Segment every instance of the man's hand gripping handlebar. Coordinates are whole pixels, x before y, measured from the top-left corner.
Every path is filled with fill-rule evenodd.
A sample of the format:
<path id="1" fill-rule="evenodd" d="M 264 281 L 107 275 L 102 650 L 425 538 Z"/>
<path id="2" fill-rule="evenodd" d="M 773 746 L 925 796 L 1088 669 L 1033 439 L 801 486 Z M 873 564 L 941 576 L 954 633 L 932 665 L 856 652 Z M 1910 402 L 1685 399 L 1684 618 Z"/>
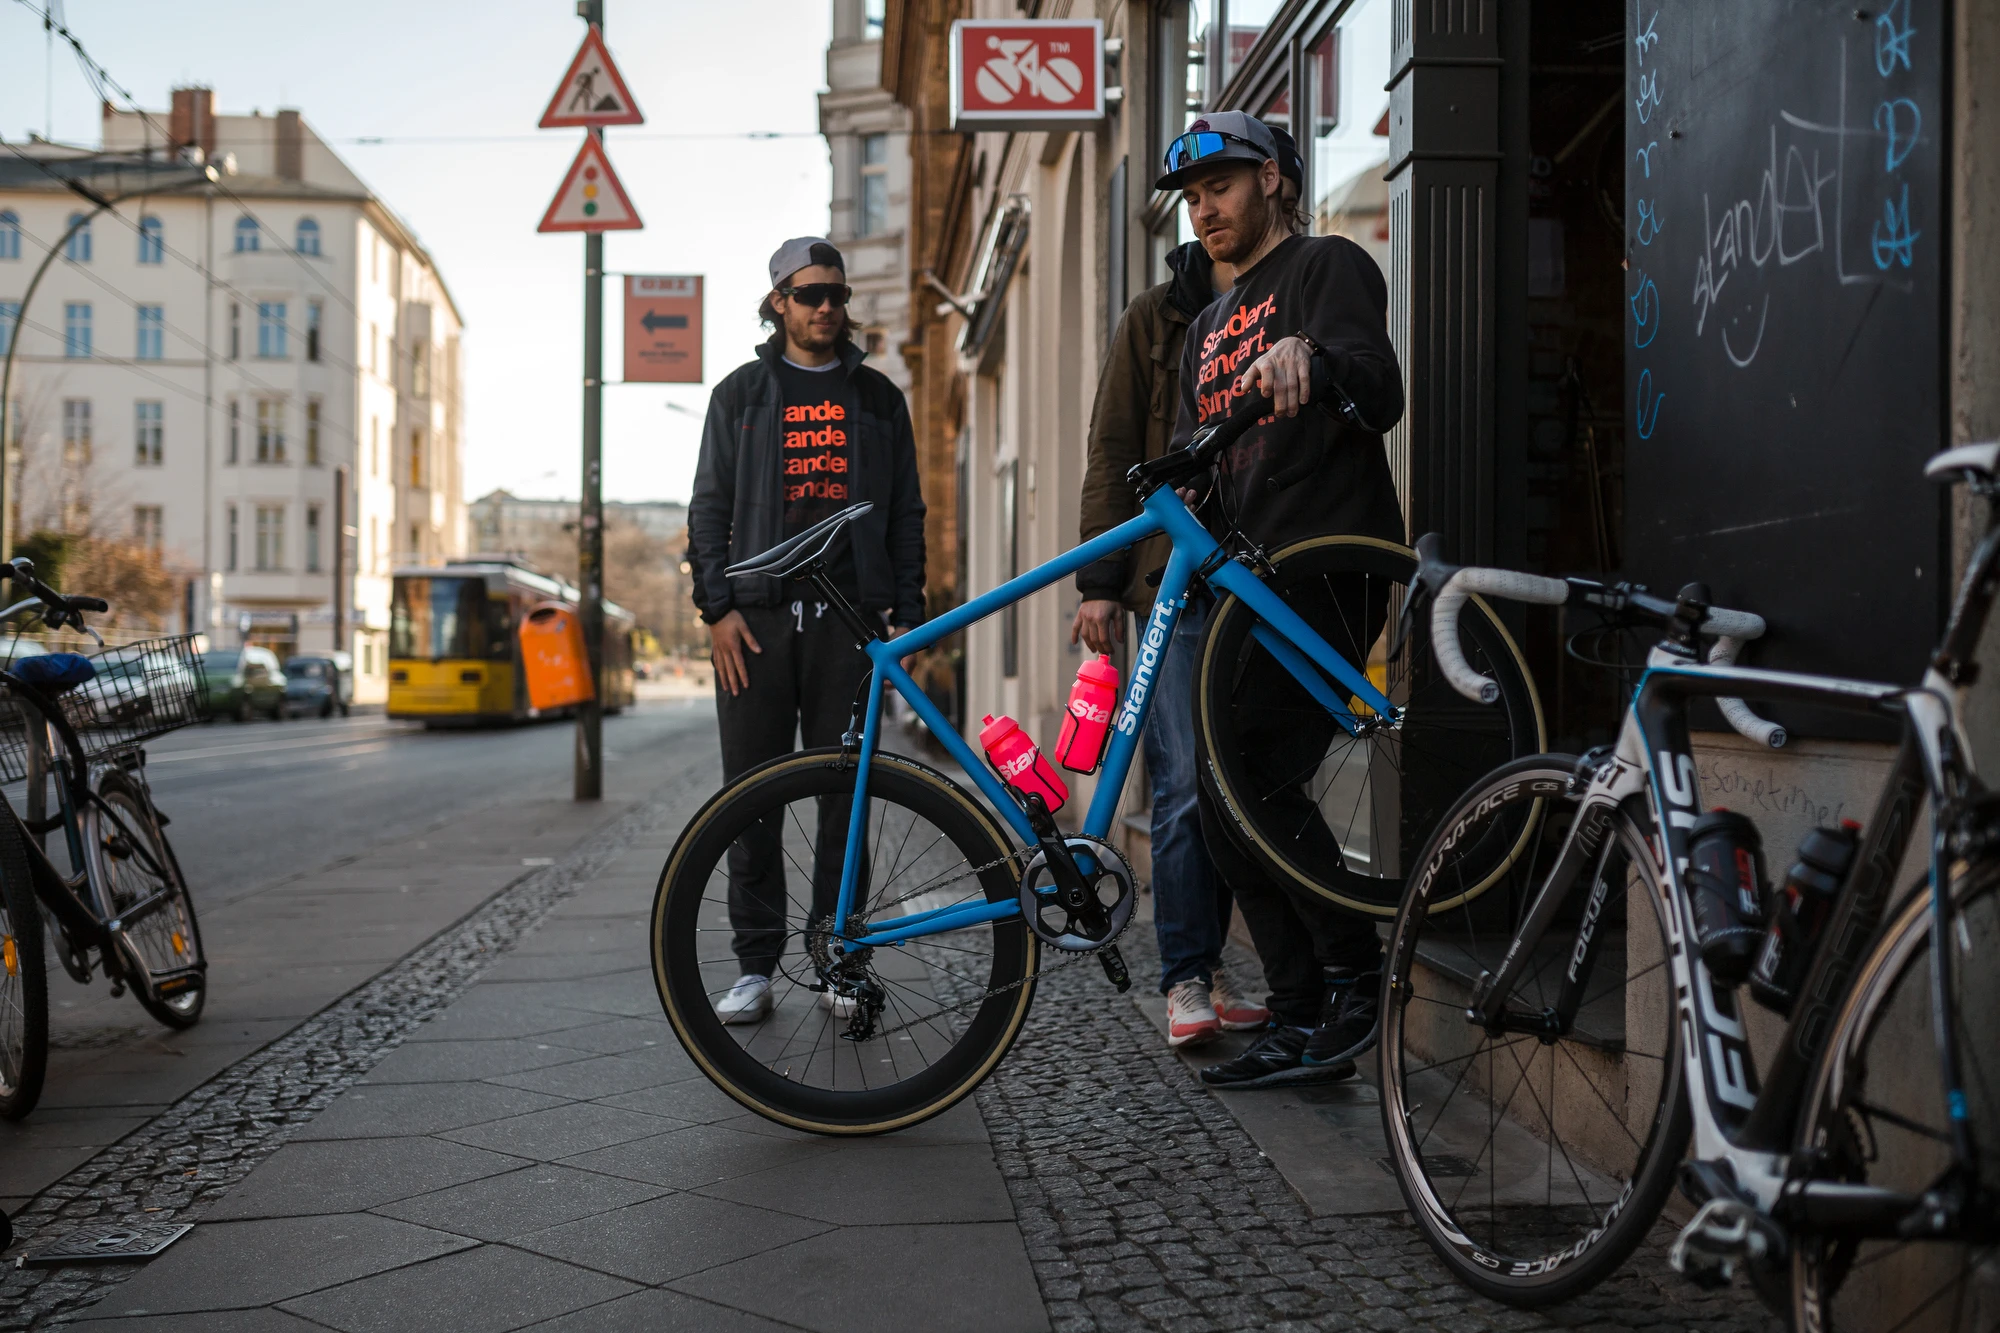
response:
<path id="1" fill-rule="evenodd" d="M 1260 391 L 1252 388 L 1228 416 L 1197 431 L 1186 448 L 1131 467 L 1126 476 L 1142 499 L 1162 486 L 1176 485 L 1208 472 L 1230 446 L 1273 410 L 1272 400 Z M 1312 405 L 1365 429 L 1353 401 L 1336 380 L 1326 356 L 1313 356 L 1309 398 Z M 1310 475 L 1319 465 L 1326 446 L 1324 436 L 1318 447 L 1266 480 L 1273 490 L 1283 490 Z"/>
<path id="2" fill-rule="evenodd" d="M 1606 585 L 1582 579 L 1560 579 L 1494 568 L 1453 566 L 1443 559 L 1443 539 L 1433 532 L 1416 543 L 1419 564 L 1416 579 L 1407 596 L 1391 652 L 1392 657 L 1408 637 L 1423 603 L 1431 600 L 1431 642 L 1440 671 L 1462 696 L 1488 705 L 1499 700 L 1498 684 L 1474 670 L 1464 657 L 1456 627 L 1466 598 L 1478 594 L 1535 604 L 1587 606 L 1610 615 L 1714 638 L 1705 660 L 1718 665 L 1732 664 L 1745 643 L 1765 633 L 1765 621 L 1755 614 L 1706 605 L 1706 591 L 1692 584 L 1676 599 L 1660 598 L 1633 584 Z M 1784 727 L 1756 716 L 1740 698 L 1721 698 L 1716 701 L 1728 723 L 1748 740 L 1777 749 L 1787 742 Z"/>

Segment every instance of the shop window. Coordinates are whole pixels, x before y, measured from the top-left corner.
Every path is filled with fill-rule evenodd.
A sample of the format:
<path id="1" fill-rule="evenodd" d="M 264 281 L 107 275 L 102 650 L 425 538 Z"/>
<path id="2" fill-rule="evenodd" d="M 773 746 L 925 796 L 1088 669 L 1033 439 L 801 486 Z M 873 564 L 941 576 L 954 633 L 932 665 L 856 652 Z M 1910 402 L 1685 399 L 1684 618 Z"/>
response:
<path id="1" fill-rule="evenodd" d="M 1388 186 L 1382 175 L 1388 161 L 1388 94 L 1384 89 L 1390 74 L 1392 0 L 1358 0 L 1344 14 L 1340 24 L 1308 49 L 1306 66 L 1314 85 L 1309 185 L 1314 234 L 1338 234 L 1358 242 L 1386 272 L 1388 264 Z"/>
<path id="2" fill-rule="evenodd" d="M 1283 5 L 1284 0 L 1222 0 L 1226 39 L 1223 51 L 1225 66 L 1218 88 L 1226 87 L 1236 74 Z"/>

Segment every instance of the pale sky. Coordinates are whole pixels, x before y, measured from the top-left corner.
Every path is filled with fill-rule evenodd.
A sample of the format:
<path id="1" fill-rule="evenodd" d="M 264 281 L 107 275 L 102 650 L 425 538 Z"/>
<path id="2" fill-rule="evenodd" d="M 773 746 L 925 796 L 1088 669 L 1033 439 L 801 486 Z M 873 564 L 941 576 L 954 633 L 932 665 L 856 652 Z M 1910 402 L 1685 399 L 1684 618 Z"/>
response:
<path id="1" fill-rule="evenodd" d="M 582 237 L 534 232 L 583 132 L 534 128 L 585 31 L 571 0 L 348 0 L 335 6 L 282 0 L 68 0 L 63 18 L 96 60 L 147 109 L 165 110 L 174 84 L 209 84 L 223 114 L 293 107 L 415 231 L 434 256 L 465 318 L 467 497 L 502 485 L 522 495 L 574 497 L 578 493 L 582 358 Z M 831 0 L 607 0 L 606 38 L 647 123 L 607 132 L 608 154 L 646 224 L 644 231 L 607 234 L 608 271 L 706 274 L 705 374 L 712 385 L 752 354 L 769 253 L 786 237 L 823 233 L 828 223 L 829 166 L 814 99 L 823 86 Z M 604 488 L 607 499 L 685 498 L 691 482 L 707 386 L 610 385 L 605 389 Z M 97 145 L 99 104 L 72 56 L 59 41 L 48 66 L 39 12 L 44 1 L 0 0 L 0 133 L 13 140 L 51 129 L 57 141 Z M 619 281 L 606 278 L 606 378 L 619 377 Z"/>

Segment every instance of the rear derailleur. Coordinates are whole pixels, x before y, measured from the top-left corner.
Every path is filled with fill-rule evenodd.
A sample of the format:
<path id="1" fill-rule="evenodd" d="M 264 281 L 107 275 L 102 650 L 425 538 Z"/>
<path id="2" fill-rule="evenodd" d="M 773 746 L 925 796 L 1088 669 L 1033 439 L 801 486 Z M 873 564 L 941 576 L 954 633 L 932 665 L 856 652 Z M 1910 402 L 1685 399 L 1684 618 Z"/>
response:
<path id="1" fill-rule="evenodd" d="M 872 948 L 848 946 L 844 952 L 835 953 L 831 931 L 818 924 L 808 931 L 807 943 L 820 983 L 810 988 L 835 996 L 836 1014 L 844 1001 L 849 1020 L 840 1035 L 845 1040 L 858 1043 L 873 1039 L 888 996 L 867 967 Z M 850 934 L 862 934 L 866 928 L 857 921 L 850 921 Z"/>

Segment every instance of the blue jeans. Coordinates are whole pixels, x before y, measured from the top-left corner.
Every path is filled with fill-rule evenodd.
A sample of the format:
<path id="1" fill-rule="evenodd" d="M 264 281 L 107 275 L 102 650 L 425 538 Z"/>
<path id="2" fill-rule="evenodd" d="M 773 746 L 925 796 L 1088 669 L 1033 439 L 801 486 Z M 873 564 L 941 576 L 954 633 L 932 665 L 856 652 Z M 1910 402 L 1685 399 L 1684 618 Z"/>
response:
<path id="1" fill-rule="evenodd" d="M 1187 978 L 1209 979 L 1218 966 L 1231 915 L 1231 897 L 1215 871 L 1204 842 L 1199 815 L 1199 782 L 1194 734 L 1193 687 L 1197 655 L 1206 621 L 1206 610 L 1190 607 L 1181 617 L 1155 679 L 1152 702 L 1142 739 L 1152 790 L 1152 881 L 1156 932 L 1162 967 L 1161 993 Z"/>

